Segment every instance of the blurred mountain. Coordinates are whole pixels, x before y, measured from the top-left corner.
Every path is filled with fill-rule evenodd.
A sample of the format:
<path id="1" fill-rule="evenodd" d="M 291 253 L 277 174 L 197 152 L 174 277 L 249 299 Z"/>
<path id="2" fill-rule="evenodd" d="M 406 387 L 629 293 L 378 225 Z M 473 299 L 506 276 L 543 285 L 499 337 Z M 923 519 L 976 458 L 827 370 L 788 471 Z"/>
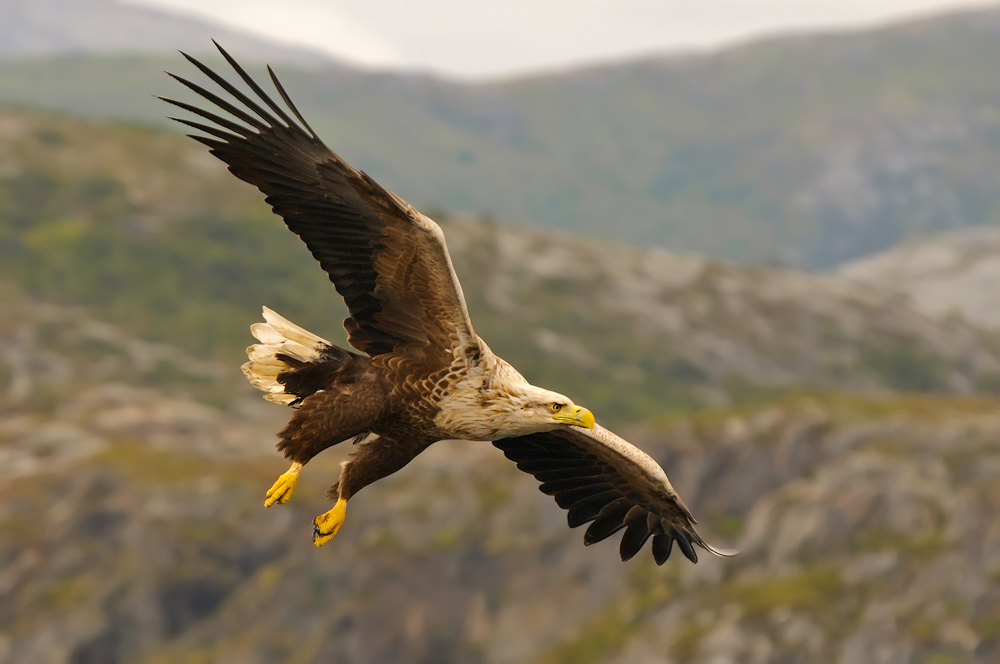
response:
<path id="1" fill-rule="evenodd" d="M 831 276 L 820 276 L 774 268 L 751 267 L 557 234 L 523 230 L 487 221 L 453 218 L 442 221 L 478 333 L 531 380 L 564 391 L 608 421 L 629 421 L 699 406 L 734 403 L 792 389 L 969 393 L 1000 390 L 1000 336 L 958 321 L 934 322 L 897 296 Z M 82 306 L 134 335 L 221 360 L 235 370 L 250 339 L 247 328 L 266 304 L 324 337 L 343 344 L 343 304 L 305 248 L 265 206 L 256 190 L 236 180 L 198 144 L 179 136 L 143 129 L 6 109 L 0 119 L 0 276 L 20 284 L 27 294 L 45 301 Z"/>
<path id="2" fill-rule="evenodd" d="M 414 203 L 457 212 L 486 213 L 501 220 L 745 261 L 821 269 L 888 248 L 903 239 L 960 227 L 995 225 L 1000 215 L 1000 91 L 989 63 L 1000 61 L 1000 10 L 982 10 L 849 35 L 784 37 L 709 55 L 660 58 L 546 76 L 482 84 L 458 84 L 417 75 L 367 73 L 343 68 L 307 71 L 281 65 L 278 72 L 309 121 L 338 152 Z M 0 101 L 90 115 L 158 121 L 171 111 L 150 95 L 179 95 L 180 87 L 162 75 L 163 68 L 195 77 L 196 71 L 176 55 L 79 55 L 0 60 Z"/>
<path id="3" fill-rule="evenodd" d="M 292 46 L 284 46 L 218 25 L 172 13 L 110 0 L 5 0 L 0 6 L 0 58 L 19 58 L 67 53 L 79 56 L 85 53 L 166 53 L 181 50 L 196 53 L 212 52 L 211 39 L 225 43 L 231 52 L 253 60 L 305 66 L 332 65 L 331 59 L 323 54 Z"/>
<path id="4" fill-rule="evenodd" d="M 839 274 L 858 284 L 887 291 L 909 299 L 916 308 L 939 320 L 957 316 L 982 329 L 1000 330 L 1000 229 L 982 228 L 954 232 L 904 244 L 879 254 L 846 264 L 838 270 Z"/>

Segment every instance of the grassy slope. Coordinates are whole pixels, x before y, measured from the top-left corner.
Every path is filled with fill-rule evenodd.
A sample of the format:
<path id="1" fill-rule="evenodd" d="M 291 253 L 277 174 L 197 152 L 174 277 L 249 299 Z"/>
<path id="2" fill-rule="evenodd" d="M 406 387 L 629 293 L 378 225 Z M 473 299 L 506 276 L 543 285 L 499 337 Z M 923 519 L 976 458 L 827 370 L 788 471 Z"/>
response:
<path id="1" fill-rule="evenodd" d="M 901 238 L 955 226 L 996 223 L 999 207 L 1000 91 L 988 64 L 999 58 L 997 12 L 984 12 L 858 35 L 777 40 L 706 57 L 644 62 L 493 85 L 463 86 L 416 77 L 366 75 L 339 70 L 320 74 L 288 71 L 282 77 L 313 125 L 338 151 L 417 204 L 492 214 L 498 218 L 753 261 L 779 261 L 819 268 L 885 248 Z M 128 58 L 92 57 L 0 62 L 0 100 L 79 112 L 156 121 L 168 112 L 150 94 L 174 94 L 178 87 L 162 76 L 162 69 L 194 73 L 178 56 Z"/>

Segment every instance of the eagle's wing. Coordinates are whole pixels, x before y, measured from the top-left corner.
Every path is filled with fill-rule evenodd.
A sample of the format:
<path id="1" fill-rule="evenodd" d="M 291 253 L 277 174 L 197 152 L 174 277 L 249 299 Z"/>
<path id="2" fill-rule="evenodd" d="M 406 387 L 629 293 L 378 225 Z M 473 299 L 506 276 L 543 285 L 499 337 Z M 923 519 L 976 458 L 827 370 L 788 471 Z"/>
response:
<path id="1" fill-rule="evenodd" d="M 186 58 L 234 98 L 234 104 L 181 77 L 170 75 L 240 122 L 183 102 L 163 99 L 213 123 L 209 125 L 172 117 L 209 135 L 192 137 L 209 146 L 237 177 L 260 188 L 274 211 L 302 239 L 346 301 L 351 316 L 344 321 L 351 345 L 372 356 L 405 349 L 423 356 L 433 347 L 446 362 L 456 345 L 477 343 L 465 302 L 439 226 L 367 176 L 351 167 L 323 144 L 303 118 L 269 67 L 270 77 L 296 122 L 219 46 L 219 50 L 267 109 L 203 64 L 185 54 Z"/>
<path id="2" fill-rule="evenodd" d="M 703 540 L 694 527 L 696 521 L 673 488 L 661 467 L 647 454 L 597 424 L 592 431 L 576 427 L 498 440 L 493 442 L 521 470 L 531 474 L 541 482 L 540 491 L 554 497 L 559 506 L 568 510 L 568 525 L 574 528 L 592 521 L 583 539 L 586 546 L 595 543 L 626 527 L 620 547 L 622 561 L 632 558 L 652 535 L 652 553 L 658 566 L 666 561 L 675 540 L 683 554 L 693 562 L 698 562 L 694 544 L 716 555 L 729 556 L 736 552 L 714 548 Z"/>

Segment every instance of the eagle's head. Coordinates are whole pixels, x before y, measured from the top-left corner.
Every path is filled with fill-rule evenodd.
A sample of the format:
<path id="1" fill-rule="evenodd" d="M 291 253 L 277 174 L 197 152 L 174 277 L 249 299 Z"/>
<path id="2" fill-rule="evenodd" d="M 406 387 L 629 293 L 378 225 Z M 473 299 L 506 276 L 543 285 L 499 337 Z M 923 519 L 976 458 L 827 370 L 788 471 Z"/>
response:
<path id="1" fill-rule="evenodd" d="M 515 436 L 553 430 L 563 426 L 579 426 L 592 430 L 595 425 L 595 418 L 589 410 L 577 405 L 569 398 L 561 394 L 525 383 L 510 392 L 502 407 L 504 411 L 502 434 L 506 436 Z"/>
<path id="2" fill-rule="evenodd" d="M 593 430 L 596 420 L 590 411 L 577 405 L 569 398 L 561 394 L 532 385 L 506 362 L 495 357 L 495 364 L 485 381 L 460 383 L 439 405 L 440 411 L 435 418 L 435 424 L 448 435 L 457 439 L 480 440 L 493 440 L 555 430 L 561 427 L 578 426 Z"/>

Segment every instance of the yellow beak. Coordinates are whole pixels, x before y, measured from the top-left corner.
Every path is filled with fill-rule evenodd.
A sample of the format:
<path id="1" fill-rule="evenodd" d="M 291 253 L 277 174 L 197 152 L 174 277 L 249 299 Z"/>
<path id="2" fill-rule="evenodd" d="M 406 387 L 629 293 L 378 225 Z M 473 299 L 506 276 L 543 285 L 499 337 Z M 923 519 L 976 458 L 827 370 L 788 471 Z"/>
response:
<path id="1" fill-rule="evenodd" d="M 588 409 L 577 406 L 572 411 L 562 412 L 554 415 L 554 419 L 558 420 L 564 423 L 582 427 L 588 429 L 593 429 L 595 425 L 595 419 L 592 413 Z"/>

